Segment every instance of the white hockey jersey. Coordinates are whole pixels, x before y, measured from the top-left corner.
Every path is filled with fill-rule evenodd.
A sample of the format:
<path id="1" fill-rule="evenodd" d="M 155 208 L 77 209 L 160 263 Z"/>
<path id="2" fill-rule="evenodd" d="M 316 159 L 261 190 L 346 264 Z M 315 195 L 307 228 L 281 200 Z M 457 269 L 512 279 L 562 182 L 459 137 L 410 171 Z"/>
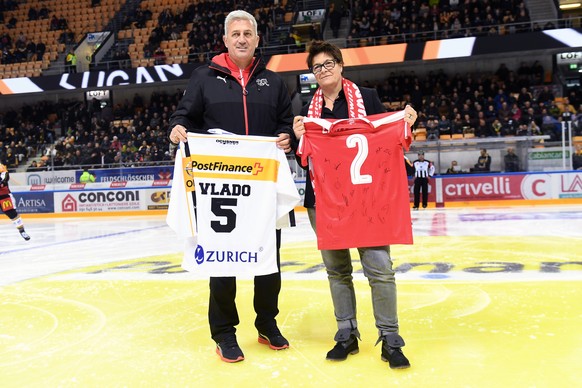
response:
<path id="1" fill-rule="evenodd" d="M 277 252 L 275 231 L 278 219 L 286 219 L 289 212 L 299 203 L 300 199 L 284 152 L 276 147 L 276 138 L 255 136 L 222 135 L 209 135 L 188 133 L 188 145 L 190 157 L 183 143 L 176 157 L 167 223 L 178 235 L 186 239 L 186 244 L 182 266 L 185 270 L 204 276 L 232 276 L 248 278 L 277 272 L 276 256 Z"/>

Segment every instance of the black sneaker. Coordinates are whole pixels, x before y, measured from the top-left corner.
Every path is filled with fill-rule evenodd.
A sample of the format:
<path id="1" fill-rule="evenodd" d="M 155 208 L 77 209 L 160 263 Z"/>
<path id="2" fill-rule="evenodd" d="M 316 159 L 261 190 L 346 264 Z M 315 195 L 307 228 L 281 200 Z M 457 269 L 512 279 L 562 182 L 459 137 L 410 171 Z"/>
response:
<path id="1" fill-rule="evenodd" d="M 335 361 L 343 361 L 347 359 L 348 355 L 353 355 L 359 353 L 359 347 L 358 340 L 356 336 L 352 334 L 347 341 L 338 341 L 332 350 L 327 353 L 326 360 Z"/>
<path id="2" fill-rule="evenodd" d="M 217 343 L 216 352 L 218 354 L 222 361 L 226 362 L 231 363 L 239 362 L 244 360 L 244 355 L 236 340 L 236 336 L 234 334 Z"/>
<path id="3" fill-rule="evenodd" d="M 404 369 L 410 367 L 410 362 L 403 353 L 401 347 L 405 345 L 404 341 L 401 336 L 395 333 L 391 333 L 381 338 L 382 342 L 382 348 L 381 359 L 385 362 L 389 362 L 390 368 L 395 369 Z"/>
<path id="4" fill-rule="evenodd" d="M 19 232 L 23 238 L 27 241 L 30 240 L 30 236 L 26 233 L 24 229 L 20 229 L 22 230 L 19 230 Z"/>
<path id="5" fill-rule="evenodd" d="M 289 343 L 287 339 L 282 335 L 279 329 L 276 327 L 272 329 L 264 332 L 265 333 L 258 332 L 258 342 L 262 344 L 268 345 L 270 349 L 276 350 L 280 350 L 289 348 Z"/>

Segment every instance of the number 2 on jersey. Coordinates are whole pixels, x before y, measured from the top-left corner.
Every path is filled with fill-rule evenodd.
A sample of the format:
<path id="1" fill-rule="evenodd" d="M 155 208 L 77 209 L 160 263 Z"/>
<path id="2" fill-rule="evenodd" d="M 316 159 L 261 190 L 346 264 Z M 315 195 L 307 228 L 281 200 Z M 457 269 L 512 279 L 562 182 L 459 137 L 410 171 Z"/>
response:
<path id="1" fill-rule="evenodd" d="M 368 155 L 368 144 L 367 139 L 364 135 L 360 134 L 354 134 L 347 137 L 346 142 L 346 146 L 349 148 L 353 148 L 357 147 L 357 153 L 354 159 L 351 164 L 350 171 L 351 180 L 353 185 L 360 184 L 365 184 L 372 183 L 372 176 L 368 174 L 361 175 L 361 168 L 366 159 Z"/>

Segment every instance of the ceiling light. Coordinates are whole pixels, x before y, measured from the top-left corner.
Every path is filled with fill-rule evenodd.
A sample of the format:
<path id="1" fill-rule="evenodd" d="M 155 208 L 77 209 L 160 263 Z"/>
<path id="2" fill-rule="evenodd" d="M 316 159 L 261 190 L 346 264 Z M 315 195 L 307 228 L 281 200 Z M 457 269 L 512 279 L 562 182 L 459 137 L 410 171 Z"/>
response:
<path id="1" fill-rule="evenodd" d="M 561 10 L 568 9 L 572 9 L 577 8 L 582 6 L 582 4 L 579 2 L 575 3 L 565 4 L 562 4 L 559 6 Z"/>

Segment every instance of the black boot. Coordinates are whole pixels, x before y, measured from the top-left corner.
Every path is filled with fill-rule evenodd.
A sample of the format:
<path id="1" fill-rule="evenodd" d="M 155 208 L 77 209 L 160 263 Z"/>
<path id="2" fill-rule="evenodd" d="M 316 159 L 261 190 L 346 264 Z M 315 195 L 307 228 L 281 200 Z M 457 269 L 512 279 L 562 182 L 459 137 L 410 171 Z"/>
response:
<path id="1" fill-rule="evenodd" d="M 342 361 L 347 359 L 348 355 L 352 354 L 357 354 L 359 351 L 358 338 L 359 340 L 360 335 L 357 329 L 340 329 L 336 334 L 334 338 L 336 344 L 332 350 L 327 353 L 326 359 L 332 361 Z"/>
<path id="2" fill-rule="evenodd" d="M 377 343 L 382 342 L 382 348 L 381 359 L 385 362 L 389 362 L 390 368 L 395 369 L 402 369 L 410 367 L 410 362 L 403 353 L 401 347 L 405 345 L 404 341 L 401 336 L 396 333 L 390 333 L 379 338 Z"/>

